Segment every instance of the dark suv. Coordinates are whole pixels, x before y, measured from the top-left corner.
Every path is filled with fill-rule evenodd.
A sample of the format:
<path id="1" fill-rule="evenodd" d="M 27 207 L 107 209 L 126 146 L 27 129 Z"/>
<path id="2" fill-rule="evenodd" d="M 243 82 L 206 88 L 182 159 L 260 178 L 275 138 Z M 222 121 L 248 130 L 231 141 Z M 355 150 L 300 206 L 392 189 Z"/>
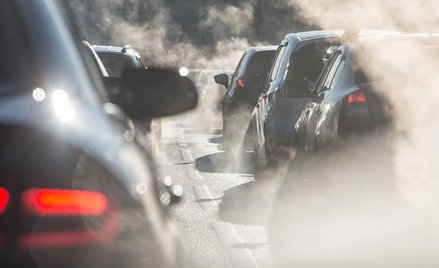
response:
<path id="1" fill-rule="evenodd" d="M 113 79 L 113 85 L 120 87 L 119 96 L 108 96 L 99 73 L 84 50 L 76 35 L 75 28 L 64 2 L 52 0 L 38 1 L 0 0 L 0 26 L 2 38 L 0 47 L 0 267 L 181 267 L 184 262 L 184 254 L 176 226 L 168 214 L 166 204 L 171 202 L 169 193 L 158 185 L 151 157 L 145 155 L 134 137 L 118 119 L 125 113 L 134 119 L 174 114 L 195 107 L 197 100 L 197 92 L 192 82 L 173 71 L 153 69 L 129 70 L 119 79 Z"/>
<path id="2" fill-rule="evenodd" d="M 287 34 L 280 44 L 278 49 L 266 84 L 255 108 L 252 114 L 252 124 L 254 132 L 255 150 L 259 158 L 264 158 L 271 153 L 282 146 L 291 144 L 293 141 L 293 127 L 305 105 L 311 100 L 307 88 L 313 86 L 323 68 L 328 53 L 333 51 L 332 47 L 340 44 L 339 40 L 344 31 L 342 30 L 327 30 L 323 31 L 313 31 Z"/>
<path id="3" fill-rule="evenodd" d="M 275 54 L 277 46 L 263 46 L 261 47 L 250 47 L 244 54 L 240 60 L 232 76 L 229 85 L 229 79 L 227 74 L 220 74 L 215 76 L 215 81 L 219 84 L 224 85 L 227 89 L 223 99 L 223 149 L 226 151 L 233 147 L 245 147 L 246 140 L 245 137 L 249 135 L 248 128 L 251 118 L 251 113 L 257 101 L 262 89 L 257 85 L 262 81 L 266 81 L 267 76 Z M 260 82 L 255 84 L 254 81 L 249 82 L 249 80 L 256 80 Z"/>

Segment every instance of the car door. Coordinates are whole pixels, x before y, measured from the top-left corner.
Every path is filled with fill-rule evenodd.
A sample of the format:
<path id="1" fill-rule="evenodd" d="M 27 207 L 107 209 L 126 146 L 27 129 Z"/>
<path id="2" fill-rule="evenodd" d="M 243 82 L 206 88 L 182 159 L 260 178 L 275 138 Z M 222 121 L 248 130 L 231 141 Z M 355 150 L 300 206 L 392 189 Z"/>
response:
<path id="1" fill-rule="evenodd" d="M 264 145 L 265 143 L 265 135 L 264 131 L 265 127 L 265 117 L 267 112 L 268 106 L 268 92 L 273 82 L 276 81 L 282 61 L 284 55 L 289 41 L 285 39 L 281 44 L 278 49 L 275 58 L 274 58 L 272 67 L 268 76 L 267 84 L 265 86 L 253 111 L 252 116 L 252 123 L 255 134 L 256 145 L 258 149 L 258 156 L 263 158 L 265 155 Z"/>
<path id="2" fill-rule="evenodd" d="M 338 107 L 340 103 L 336 93 L 334 94 L 338 82 L 343 72 L 345 64 L 345 58 L 344 49 L 339 49 L 334 56 L 331 67 L 329 67 L 326 78 L 318 92 L 319 103 L 315 110 L 315 114 L 316 120 L 314 146 L 322 147 L 327 144 L 336 137 L 337 133 L 338 117 Z"/>
<path id="3" fill-rule="evenodd" d="M 298 135 L 298 147 L 306 151 L 311 151 L 315 149 L 316 143 L 320 134 L 321 120 L 325 115 L 322 113 L 327 110 L 327 98 L 332 91 L 329 89 L 333 80 L 336 70 L 340 63 L 342 56 L 341 50 L 337 50 L 332 57 L 322 72 L 317 82 L 314 92 L 315 92 L 311 102 L 307 105 L 302 113 L 296 126 L 296 132 Z"/>

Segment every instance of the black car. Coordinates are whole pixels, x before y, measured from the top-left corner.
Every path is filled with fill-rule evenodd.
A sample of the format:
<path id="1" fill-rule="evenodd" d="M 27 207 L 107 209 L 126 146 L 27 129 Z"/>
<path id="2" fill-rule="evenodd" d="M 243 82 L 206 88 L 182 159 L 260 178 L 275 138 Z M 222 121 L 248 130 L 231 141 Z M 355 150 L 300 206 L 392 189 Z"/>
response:
<path id="1" fill-rule="evenodd" d="M 105 67 L 107 72 L 110 77 L 122 77 L 124 70 L 132 68 L 137 69 L 143 69 L 147 68 L 144 63 L 141 56 L 135 49 L 128 45 L 121 47 L 116 46 L 112 46 L 92 45 L 93 49 L 99 57 Z M 145 134 L 149 134 L 152 129 L 152 119 L 144 119 L 143 120 L 135 122 L 137 129 Z M 158 138 L 156 136 L 154 141 L 149 143 L 157 142 Z M 157 124 L 160 125 L 158 120 L 156 120 Z M 152 144 L 149 144 L 149 147 L 152 147 Z"/>
<path id="2" fill-rule="evenodd" d="M 278 149 L 293 142 L 293 127 L 306 104 L 310 101 L 310 96 L 307 91 L 308 87 L 313 86 L 323 68 L 328 53 L 333 51 L 332 47 L 340 45 L 340 38 L 344 31 L 342 30 L 327 30 L 323 31 L 313 31 L 287 34 L 280 44 L 278 49 L 266 84 L 255 108 L 252 113 L 252 125 L 255 137 L 255 151 L 258 157 L 264 159 Z"/>
<path id="3" fill-rule="evenodd" d="M 95 50 L 108 72 L 110 77 L 121 77 L 125 69 L 130 68 L 146 68 L 146 67 L 139 53 L 129 45 L 122 47 L 114 46 L 110 46 L 94 45 L 91 47 Z"/>
<path id="4" fill-rule="evenodd" d="M 227 89 L 223 99 L 223 148 L 226 152 L 232 148 L 245 148 L 248 139 L 245 138 L 251 134 L 248 127 L 251 120 L 251 113 L 258 100 L 261 91 L 260 84 L 265 82 L 275 54 L 277 46 L 263 46 L 261 47 L 250 47 L 241 58 L 229 82 L 229 76 L 226 74 L 220 74 L 215 76 L 215 81 L 219 84 L 224 85 Z"/>
<path id="5" fill-rule="evenodd" d="M 121 88 L 118 96 L 108 96 L 100 74 L 85 53 L 75 31 L 75 26 L 63 1 L 0 1 L 0 25 L 2 38 L 0 56 L 0 149 L 0 267 L 179 267 L 184 265 L 184 254 L 176 226 L 168 214 L 166 204 L 170 202 L 170 194 L 159 187 L 150 157 L 145 155 L 133 137 L 126 134 L 126 128 L 117 117 L 125 113 L 133 119 L 174 114 L 194 107 L 198 99 L 194 84 L 174 71 L 156 69 L 128 70 L 122 78 L 112 80 L 112 84 Z"/>

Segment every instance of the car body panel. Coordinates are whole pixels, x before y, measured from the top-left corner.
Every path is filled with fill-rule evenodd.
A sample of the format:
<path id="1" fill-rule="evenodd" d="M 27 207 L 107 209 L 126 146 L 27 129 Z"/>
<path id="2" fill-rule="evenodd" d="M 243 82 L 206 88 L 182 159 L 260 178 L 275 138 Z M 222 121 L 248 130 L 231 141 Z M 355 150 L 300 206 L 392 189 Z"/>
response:
<path id="1" fill-rule="evenodd" d="M 59 141 L 93 160 L 92 166 L 99 165 L 110 175 L 104 179 L 109 185 L 116 184 L 122 196 L 127 196 L 131 204 L 125 212 L 132 215 L 131 209 L 139 210 L 137 220 L 126 223 L 135 229 L 142 225 L 143 230 L 149 230 L 130 242 L 144 254 L 159 258 L 163 265 L 176 265 L 175 255 L 179 240 L 175 225 L 170 219 L 158 196 L 155 173 L 151 168 L 150 158 L 144 156 L 136 143 L 124 136 L 125 127 L 108 115 L 103 105 L 108 101 L 99 72 L 86 64 L 85 57 L 81 52 L 80 42 L 76 39 L 68 20 L 62 15 L 63 8 L 60 2 L 46 0 L 42 1 L 10 1 L 3 3 L 11 6 L 20 16 L 23 33 L 27 42 L 26 47 L 31 48 L 32 62 L 28 65 L 39 77 L 24 77 L 14 85 L 0 85 L 2 91 L 7 89 L 10 94 L 0 96 L 0 125 L 29 128 L 42 133 L 47 133 L 47 138 Z M 52 266 L 68 265 L 81 259 L 81 255 L 72 254 L 67 251 L 62 252 L 57 249 L 48 249 L 56 251 L 58 255 L 55 259 L 62 263 L 51 263 Z M 51 181 L 59 187 L 70 180 L 74 187 L 74 176 Z M 6 254 L 6 259 L 1 259 L 2 264 L 16 266 L 18 258 L 14 259 Z M 7 243 L 8 252 L 15 252 L 15 242 L 12 237 Z M 37 250 L 30 252 L 35 260 L 46 251 Z M 132 249 L 120 247 L 116 250 L 124 250 L 133 257 L 137 256 Z M 100 246 L 88 248 L 89 252 L 97 251 Z M 42 170 L 36 167 L 35 177 Z M 40 99 L 42 91 L 44 95 Z"/>

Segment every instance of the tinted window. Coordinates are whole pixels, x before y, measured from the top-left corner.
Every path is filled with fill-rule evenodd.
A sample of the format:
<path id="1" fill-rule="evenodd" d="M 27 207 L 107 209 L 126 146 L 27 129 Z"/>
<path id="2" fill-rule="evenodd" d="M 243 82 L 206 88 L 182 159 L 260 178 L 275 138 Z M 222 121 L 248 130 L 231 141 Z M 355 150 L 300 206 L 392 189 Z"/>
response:
<path id="1" fill-rule="evenodd" d="M 329 68 L 328 73 L 324 82 L 322 90 L 326 90 L 331 89 L 331 84 L 335 76 L 337 69 L 338 69 L 342 59 L 342 53 L 338 54 L 333 62 L 332 66 Z"/>
<path id="2" fill-rule="evenodd" d="M 317 81 L 315 88 L 317 92 L 322 92 L 323 90 L 323 86 L 326 81 L 326 77 L 328 76 L 329 71 L 332 67 L 335 61 L 341 53 L 341 51 L 336 51 L 333 56 L 329 59 L 328 63 L 324 66 L 324 68 Z"/>
<path id="3" fill-rule="evenodd" d="M 284 53 L 285 53 L 286 47 L 288 45 L 283 45 L 279 46 L 276 56 L 274 60 L 270 75 L 270 80 L 273 81 L 276 79 Z"/>
<path id="4" fill-rule="evenodd" d="M 232 76 L 231 81 L 233 81 L 236 77 L 241 66 L 242 62 L 245 57 L 247 53 L 244 53 L 239 62 L 235 70 L 235 71 Z"/>
<path id="5" fill-rule="evenodd" d="M 108 72 L 111 77 L 121 77 L 123 73 L 124 70 L 128 68 L 135 68 L 136 66 L 129 56 L 121 55 L 116 55 L 118 54 L 113 55 L 105 53 L 98 53 L 99 56 L 101 60 Z"/>
<path id="6" fill-rule="evenodd" d="M 325 42 L 317 43 L 306 45 L 293 54 L 290 60 L 288 68 L 287 80 L 293 78 L 304 78 L 308 81 L 316 81 L 323 68 L 324 64 L 324 57 L 327 50 L 330 45 Z"/>
<path id="7" fill-rule="evenodd" d="M 261 79 L 261 81 L 266 81 L 266 78 L 272 63 L 275 51 L 266 51 L 262 52 L 259 52 L 254 54 L 252 58 L 251 58 L 247 67 L 246 74 L 246 76 L 255 75 L 259 75 Z"/>

